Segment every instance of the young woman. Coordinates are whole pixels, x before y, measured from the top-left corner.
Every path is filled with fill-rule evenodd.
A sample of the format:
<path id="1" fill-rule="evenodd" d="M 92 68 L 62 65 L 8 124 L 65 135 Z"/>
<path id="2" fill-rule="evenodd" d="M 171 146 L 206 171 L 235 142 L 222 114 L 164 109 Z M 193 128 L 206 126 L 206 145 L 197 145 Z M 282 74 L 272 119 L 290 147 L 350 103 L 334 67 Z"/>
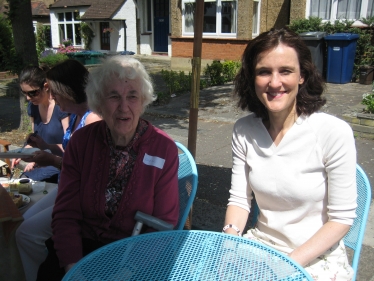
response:
<path id="1" fill-rule="evenodd" d="M 310 51 L 298 35 L 286 29 L 265 32 L 249 43 L 243 55 L 241 69 L 236 78 L 234 92 L 239 99 L 238 106 L 253 113 L 237 121 L 234 127 L 232 142 L 233 162 L 230 196 L 226 214 L 224 232 L 232 234 L 242 234 L 251 208 L 252 191 L 256 198 L 260 211 L 256 227 L 248 231 L 245 237 L 259 241 L 275 248 L 287 254 L 306 269 L 315 280 L 351 280 L 354 272 L 348 262 L 342 239 L 349 229 L 355 217 L 356 201 L 356 153 L 353 133 L 348 124 L 338 118 L 317 111 L 326 103 L 322 96 L 324 85 L 321 77 L 312 62 Z"/>
<path id="2" fill-rule="evenodd" d="M 47 143 L 52 143 L 56 144 L 61 148 L 61 142 L 69 123 L 69 118 L 68 113 L 62 111 L 50 94 L 50 87 L 46 79 L 46 75 L 45 71 L 38 67 L 34 66 L 30 66 L 24 68 L 21 72 L 19 78 L 19 83 L 21 88 L 21 92 L 25 95 L 28 102 L 28 113 L 30 117 L 32 131 Z M 25 168 L 21 177 L 27 177 L 37 181 L 45 181 L 57 183 L 59 173 L 58 169 L 52 166 L 40 167 L 34 162 L 30 162 Z M 12 164 L 12 168 L 19 163 L 20 159 L 15 159 Z"/>

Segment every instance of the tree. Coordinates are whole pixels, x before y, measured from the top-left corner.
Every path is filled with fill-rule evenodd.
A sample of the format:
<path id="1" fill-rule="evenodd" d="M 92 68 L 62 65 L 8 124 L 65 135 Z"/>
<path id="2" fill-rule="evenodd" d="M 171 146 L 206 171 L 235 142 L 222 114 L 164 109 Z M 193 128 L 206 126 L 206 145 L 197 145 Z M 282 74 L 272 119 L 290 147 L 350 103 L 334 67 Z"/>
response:
<path id="1" fill-rule="evenodd" d="M 23 67 L 30 65 L 38 65 L 38 59 L 36 49 L 36 44 L 32 21 L 31 0 L 7 0 L 9 5 L 7 15 L 12 27 L 14 43 L 17 57 L 19 59 L 19 63 L 16 64 L 14 70 L 19 74 Z M 24 95 L 20 94 L 20 101 L 21 121 L 19 129 L 22 130 L 26 130 L 28 122 L 25 120 L 28 118 L 27 115 L 25 104 L 26 101 Z"/>

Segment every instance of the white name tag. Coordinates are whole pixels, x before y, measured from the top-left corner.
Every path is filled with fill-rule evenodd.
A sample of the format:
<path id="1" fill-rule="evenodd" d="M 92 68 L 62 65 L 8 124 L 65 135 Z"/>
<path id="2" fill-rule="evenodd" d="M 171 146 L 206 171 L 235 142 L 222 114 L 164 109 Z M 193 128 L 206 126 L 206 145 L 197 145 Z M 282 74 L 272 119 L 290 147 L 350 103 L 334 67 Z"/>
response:
<path id="1" fill-rule="evenodd" d="M 164 165 L 165 161 L 166 160 L 156 156 L 151 156 L 147 154 L 146 153 L 143 159 L 143 162 L 144 164 L 156 167 L 160 169 L 162 169 Z"/>

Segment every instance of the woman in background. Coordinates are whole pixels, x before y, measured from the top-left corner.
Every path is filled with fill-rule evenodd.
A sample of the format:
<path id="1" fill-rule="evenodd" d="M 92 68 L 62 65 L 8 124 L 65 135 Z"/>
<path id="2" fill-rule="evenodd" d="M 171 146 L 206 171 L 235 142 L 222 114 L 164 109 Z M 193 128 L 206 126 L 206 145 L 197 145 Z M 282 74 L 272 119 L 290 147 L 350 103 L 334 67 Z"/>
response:
<path id="1" fill-rule="evenodd" d="M 85 89 L 86 82 L 89 72 L 81 63 L 75 60 L 67 60 L 55 66 L 47 72 L 47 82 L 49 86 L 52 97 L 63 110 L 70 113 L 70 122 L 65 134 L 59 142 L 63 145 L 46 143 L 39 135 L 29 137 L 30 143 L 33 147 L 37 147 L 43 150 L 48 149 L 53 152 L 38 151 L 31 157 L 22 160 L 35 162 L 40 166 L 46 166 L 50 165 L 59 170 L 61 169 L 62 157 L 67 144 L 71 137 L 76 131 L 85 126 L 102 119 L 88 109 L 87 100 Z M 23 216 L 25 220 L 16 231 L 16 240 L 24 268 L 25 274 L 27 280 L 36 280 L 37 272 L 39 266 L 45 259 L 47 255 L 45 247 L 45 242 L 52 234 L 51 224 L 52 216 L 52 211 L 57 194 L 57 189 L 51 191 L 42 199 L 25 212 Z"/>
<path id="2" fill-rule="evenodd" d="M 27 108 L 31 123 L 32 131 L 38 135 L 40 139 L 47 143 L 53 143 L 62 148 L 62 139 L 65 133 L 69 123 L 69 118 L 68 113 L 62 111 L 50 94 L 50 85 L 47 83 L 45 71 L 38 67 L 34 66 L 28 66 L 23 69 L 19 76 L 19 83 L 21 88 L 21 92 L 25 95 L 29 103 Z M 26 177 L 36 181 L 44 181 L 57 183 L 59 172 L 58 168 L 51 166 L 47 166 L 40 168 L 34 161 L 27 164 L 21 177 Z M 18 164 L 21 159 L 15 159 L 12 163 L 12 168 Z M 32 146 L 28 145 L 25 147 L 28 148 Z"/>

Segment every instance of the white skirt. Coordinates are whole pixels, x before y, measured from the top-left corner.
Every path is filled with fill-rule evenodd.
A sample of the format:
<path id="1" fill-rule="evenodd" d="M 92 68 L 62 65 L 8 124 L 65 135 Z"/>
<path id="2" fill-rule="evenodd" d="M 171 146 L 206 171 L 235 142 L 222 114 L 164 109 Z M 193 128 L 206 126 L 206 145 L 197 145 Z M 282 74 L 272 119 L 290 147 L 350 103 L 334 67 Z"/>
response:
<path id="1" fill-rule="evenodd" d="M 323 281 L 327 280 L 346 281 L 344 280 L 351 281 L 353 278 L 354 272 L 348 261 L 345 246 L 342 239 L 340 242 L 332 247 L 322 255 L 317 258 L 311 262 L 306 266 L 304 268 L 311 276 L 314 280 Z M 267 241 L 265 238 L 257 228 L 253 229 L 249 229 L 247 233 L 242 236 L 246 238 L 252 239 L 265 244 L 278 250 L 286 254 L 289 254 L 281 247 L 277 247 L 273 242 L 269 240 Z"/>

